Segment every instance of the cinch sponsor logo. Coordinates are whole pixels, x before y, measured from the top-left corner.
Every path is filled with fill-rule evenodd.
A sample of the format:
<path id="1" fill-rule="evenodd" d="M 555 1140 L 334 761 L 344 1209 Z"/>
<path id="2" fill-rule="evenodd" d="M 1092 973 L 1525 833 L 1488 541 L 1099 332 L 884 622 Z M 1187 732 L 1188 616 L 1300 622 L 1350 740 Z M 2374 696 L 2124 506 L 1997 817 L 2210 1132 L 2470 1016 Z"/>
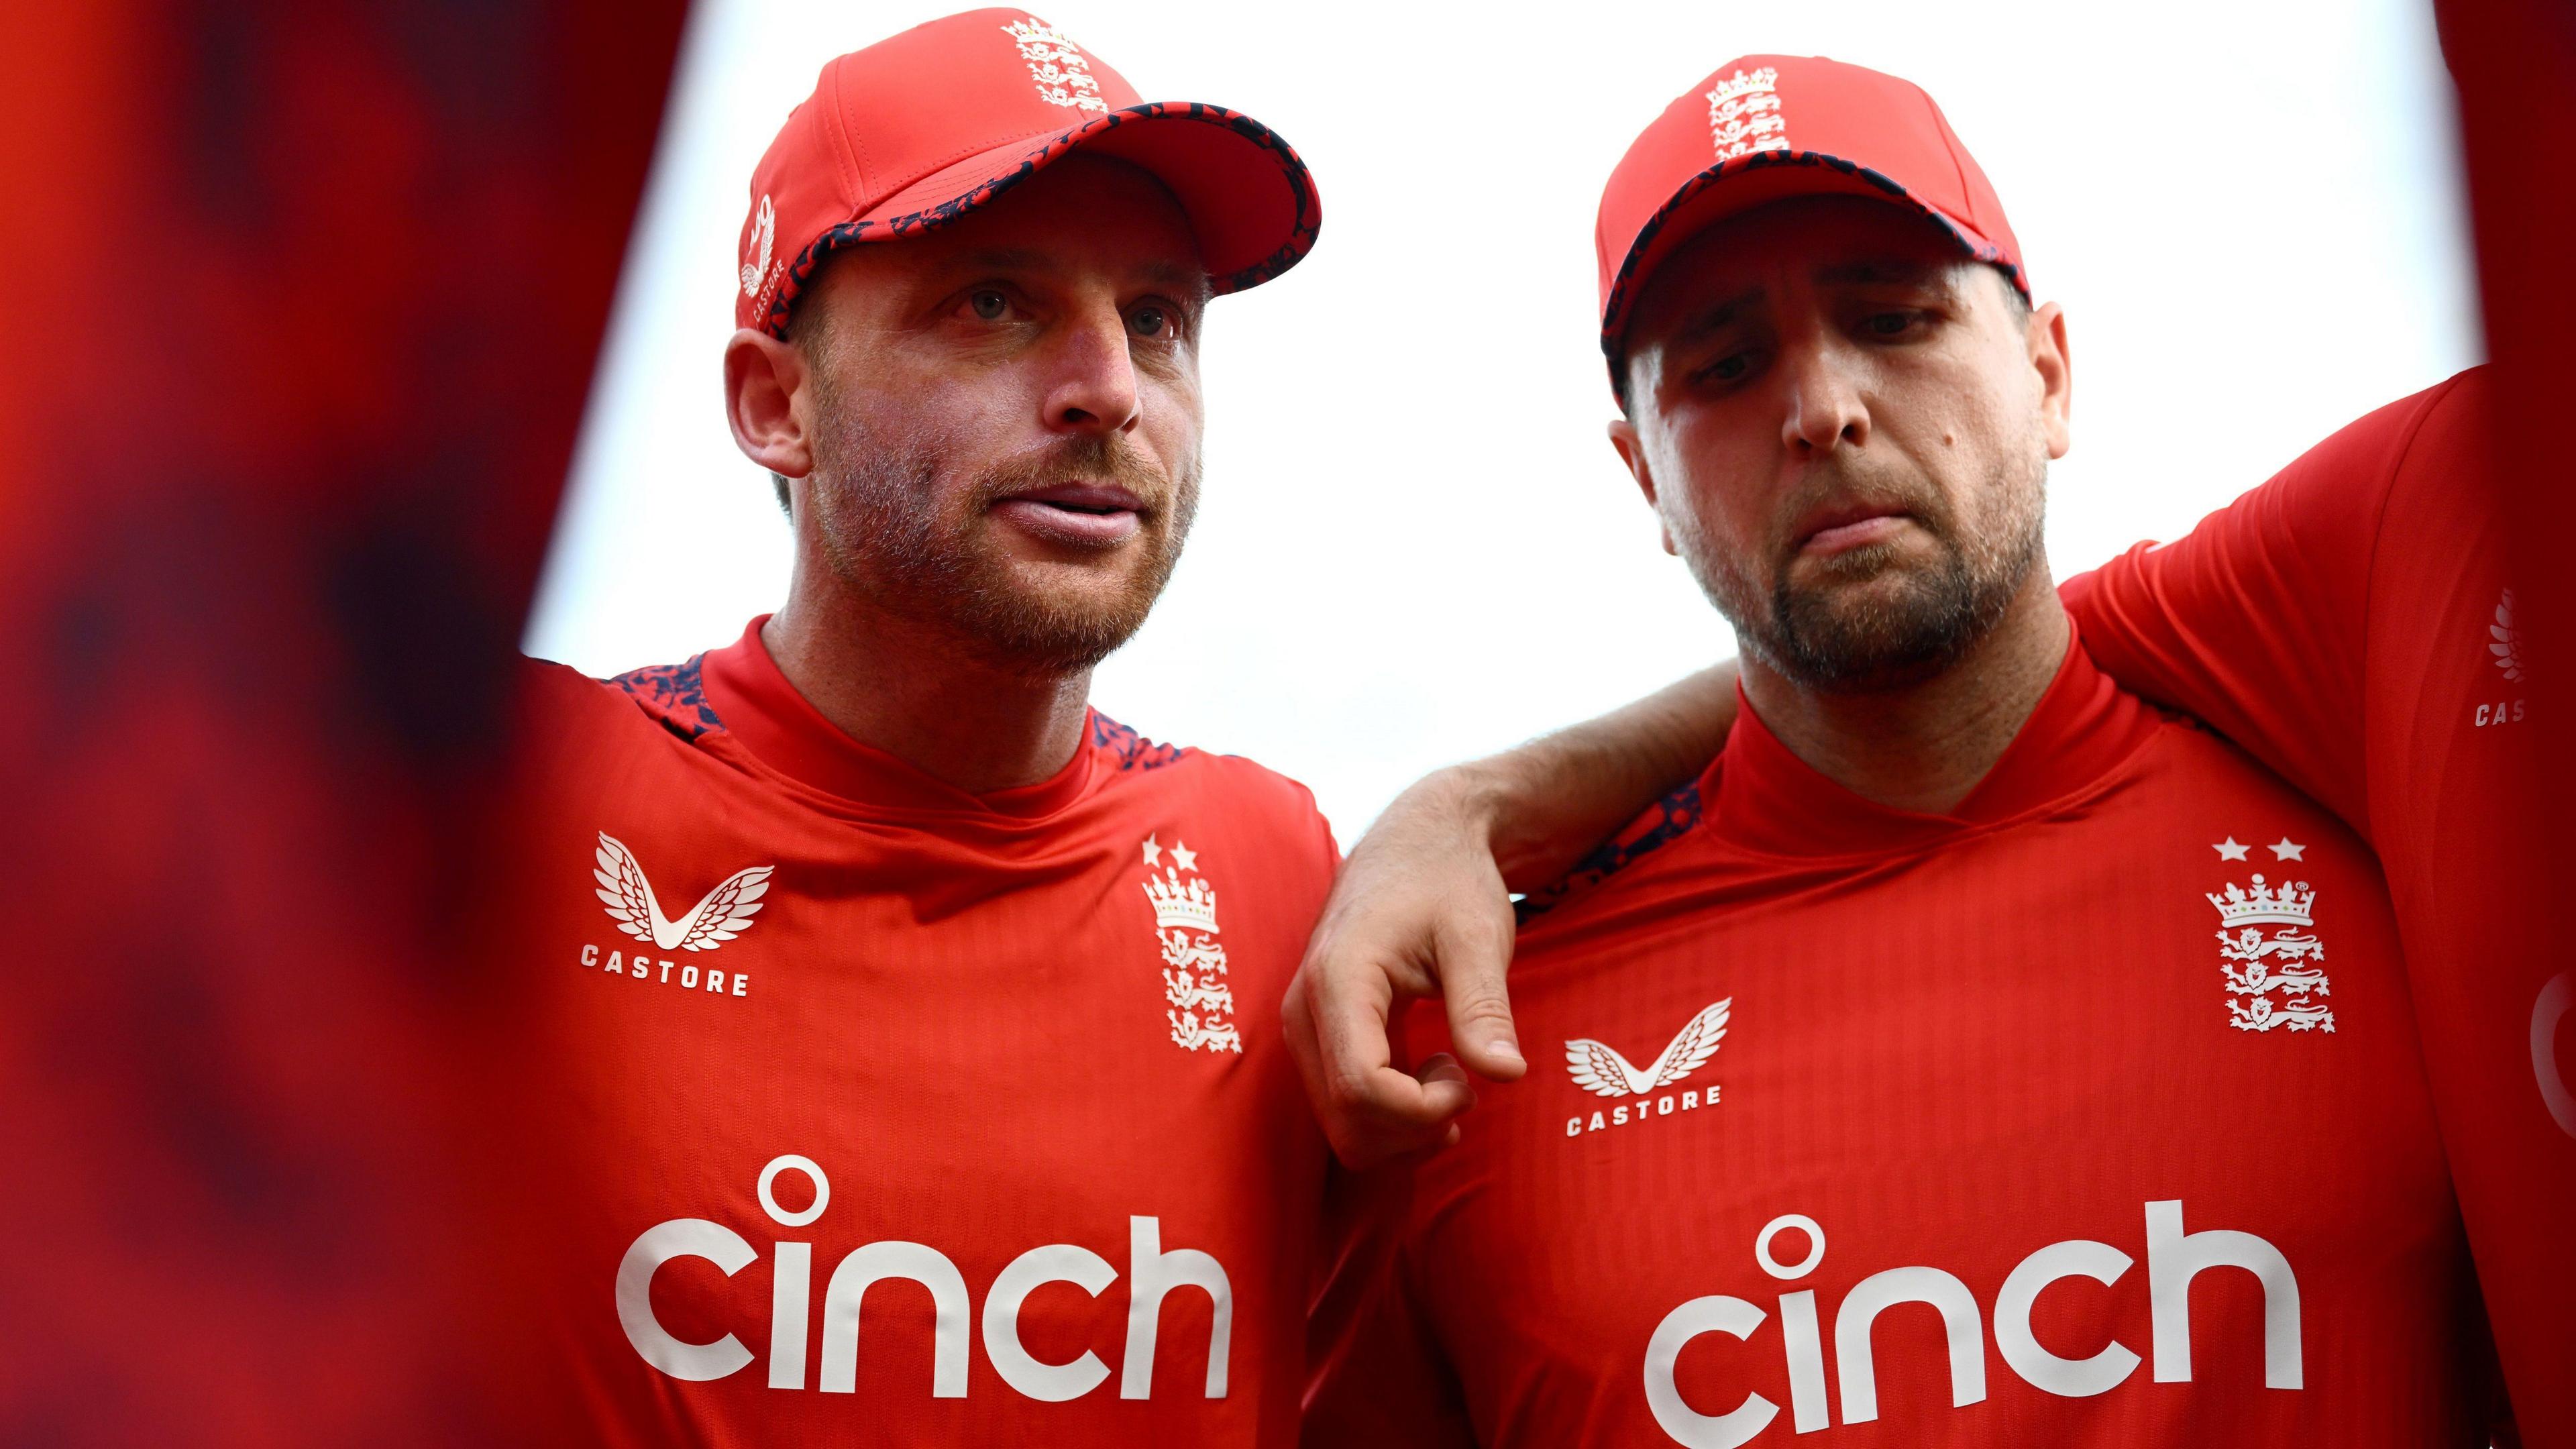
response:
<path id="1" fill-rule="evenodd" d="M 2192 1380 L 2189 1290 L 2195 1276 L 2210 1268 L 2237 1268 L 2254 1274 L 2263 1294 L 2264 1382 L 2271 1389 L 2303 1388 L 2300 1301 L 2296 1278 L 2283 1253 L 2259 1236 L 2231 1230 L 2185 1231 L 2180 1200 L 2145 1203 L 2147 1276 L 2155 1382 Z M 1859 1281 L 1843 1297 L 1832 1318 L 1842 1423 L 1869 1423 L 1878 1417 L 1872 1326 L 1880 1313 L 1899 1302 L 1935 1307 L 1944 1326 L 1954 1408 L 1981 1402 L 1987 1395 L 1984 1314 L 1965 1282 L 1938 1267 L 1912 1266 L 1883 1270 Z M 2095 1240 L 2069 1240 L 2043 1246 L 2016 1265 L 1996 1293 L 1992 1339 L 2005 1362 L 2025 1381 L 2050 1394 L 2082 1398 L 2106 1393 L 2128 1379 L 2142 1360 L 2116 1339 L 2085 1359 L 2062 1358 L 2039 1344 L 2030 1327 L 2033 1305 L 2050 1284 L 2080 1276 L 2109 1287 L 2124 1277 L 2134 1260 L 2119 1248 Z M 1646 1397 L 1656 1421 L 1675 1442 L 1698 1449 L 1733 1449 L 1764 1433 L 1779 1406 L 1756 1392 L 1722 1414 L 1703 1414 L 1682 1399 L 1674 1371 L 1683 1347 L 1704 1334 L 1721 1333 L 1745 1341 L 1767 1320 L 1768 1310 L 1738 1297 L 1705 1296 L 1680 1304 L 1661 1321 L 1647 1346 L 1643 1375 Z M 1831 1428 L 1817 1293 L 1800 1289 L 1777 1299 L 1796 1433 Z M 1753 1256 L 1766 1274 L 1788 1283 L 1814 1272 L 1825 1255 L 1825 1234 L 1813 1218 L 1791 1213 L 1774 1219 L 1757 1234 Z M 1774 1254 L 1775 1239 L 1785 1230 L 1804 1234 L 1806 1256 L 1785 1265 Z"/>
<path id="2" fill-rule="evenodd" d="M 905 1279 L 929 1291 L 935 1307 L 932 1398 L 966 1398 L 971 1307 L 968 1287 L 954 1262 L 934 1247 L 889 1239 L 865 1244 L 841 1258 L 824 1287 L 818 1388 L 823 1393 L 855 1392 L 861 1302 L 871 1285 L 890 1279 Z M 651 1226 L 633 1241 L 616 1271 L 615 1306 L 627 1338 L 648 1364 L 673 1378 L 703 1382 L 727 1377 L 751 1363 L 755 1353 L 731 1332 L 710 1343 L 687 1343 L 669 1333 L 655 1317 L 649 1293 L 655 1271 L 675 1258 L 696 1257 L 712 1262 L 729 1277 L 756 1259 L 755 1247 L 732 1229 L 706 1219 L 678 1218 Z M 1107 1380 L 1109 1367 L 1090 1349 L 1069 1362 L 1048 1364 L 1032 1356 L 1019 1341 L 1019 1310 L 1032 1291 L 1046 1283 L 1067 1282 L 1096 1297 L 1118 1277 L 1117 1270 L 1092 1250 L 1073 1244 L 1047 1244 L 1022 1253 L 1000 1271 L 985 1294 L 980 1330 L 986 1356 L 1004 1382 L 1025 1397 L 1053 1403 L 1079 1398 Z M 1129 1304 L 1119 1397 L 1150 1399 L 1161 1305 L 1176 1287 L 1204 1290 L 1214 1305 L 1203 1393 L 1210 1399 L 1226 1398 L 1232 1305 L 1229 1277 L 1213 1256 L 1193 1249 L 1162 1250 L 1157 1217 L 1130 1217 Z M 768 1387 L 798 1391 L 806 1386 L 813 1265 L 811 1243 L 786 1240 L 773 1245 L 773 1302 L 768 1348 Z M 820 1218 L 830 1202 L 829 1180 L 814 1161 L 791 1153 L 770 1161 L 758 1177 L 757 1194 L 764 1211 L 782 1227 L 803 1228 Z M 801 1172 L 814 1185 L 813 1201 L 800 1211 L 783 1210 L 772 1190 L 779 1174 Z"/>
<path id="3" fill-rule="evenodd" d="M 2576 1093 L 2572 1093 L 2559 1061 L 2556 1044 L 2560 1023 L 2576 1008 L 2576 973 L 2561 972 L 2546 983 L 2534 1003 L 2530 1029 L 2530 1048 L 2535 1079 L 2547 1111 L 2558 1126 L 2571 1137 L 2576 1137 Z"/>

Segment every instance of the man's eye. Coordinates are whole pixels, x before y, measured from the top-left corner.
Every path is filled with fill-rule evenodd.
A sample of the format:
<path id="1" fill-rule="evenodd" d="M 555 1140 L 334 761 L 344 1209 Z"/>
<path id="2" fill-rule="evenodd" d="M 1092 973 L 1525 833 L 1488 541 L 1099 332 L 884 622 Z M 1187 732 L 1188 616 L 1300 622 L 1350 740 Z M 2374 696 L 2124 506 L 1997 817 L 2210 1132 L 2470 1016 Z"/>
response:
<path id="1" fill-rule="evenodd" d="M 980 289 L 970 294 L 969 303 L 976 316 L 984 320 L 998 320 L 1009 310 L 1008 298 L 996 289 Z"/>
<path id="2" fill-rule="evenodd" d="M 1729 382 L 1741 379 L 1749 371 L 1750 359 L 1748 355 L 1739 353 L 1723 357 L 1702 370 L 1702 376 L 1711 380 Z"/>
<path id="3" fill-rule="evenodd" d="M 1138 308 L 1130 314 L 1129 323 L 1132 331 L 1140 337 L 1161 338 L 1168 336 L 1172 330 L 1172 319 L 1164 307 L 1148 305 Z"/>
<path id="4" fill-rule="evenodd" d="M 1914 320 L 1911 314 L 1903 312 L 1889 312 L 1871 315 L 1864 324 L 1873 335 L 1884 336 L 1897 336 L 1908 330 Z"/>

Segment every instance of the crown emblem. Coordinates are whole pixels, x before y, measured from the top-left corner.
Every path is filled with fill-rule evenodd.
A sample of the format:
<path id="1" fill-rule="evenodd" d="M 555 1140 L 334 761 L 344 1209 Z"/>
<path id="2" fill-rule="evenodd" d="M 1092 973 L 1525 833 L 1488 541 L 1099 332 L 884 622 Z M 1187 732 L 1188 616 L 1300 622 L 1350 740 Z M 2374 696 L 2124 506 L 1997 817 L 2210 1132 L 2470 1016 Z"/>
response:
<path id="1" fill-rule="evenodd" d="M 2263 875 L 2255 874 L 2250 882 L 2254 889 L 2249 892 L 2232 883 L 2226 887 L 2224 895 L 2204 893 L 2206 899 L 2219 911 L 2224 927 L 2262 923 L 2309 924 L 2316 892 L 2304 882 L 2284 882 L 2277 891 L 2266 883 Z"/>
<path id="2" fill-rule="evenodd" d="M 1215 914 L 1215 895 L 1203 879 L 1193 878 L 1184 886 L 1177 872 L 1169 868 L 1160 882 L 1149 876 L 1143 886 L 1155 913 L 1158 928 L 1174 928 L 1212 933 L 1219 932 Z"/>
<path id="3" fill-rule="evenodd" d="M 999 27 L 1015 41 L 1043 100 L 1058 106 L 1105 113 L 1108 108 L 1098 95 L 1099 83 L 1090 72 L 1087 59 L 1073 43 L 1053 26 L 1033 17 Z"/>
<path id="4" fill-rule="evenodd" d="M 1757 151 L 1789 149 L 1780 98 L 1776 93 L 1777 70 L 1769 66 L 1748 73 L 1740 69 L 1707 92 L 1712 141 L 1721 162 Z"/>
<path id="5" fill-rule="evenodd" d="M 1775 68 L 1766 66 L 1749 73 L 1739 69 L 1731 76 L 1719 82 L 1707 96 L 1713 106 L 1756 93 L 1768 94 L 1775 90 L 1778 76 Z"/>

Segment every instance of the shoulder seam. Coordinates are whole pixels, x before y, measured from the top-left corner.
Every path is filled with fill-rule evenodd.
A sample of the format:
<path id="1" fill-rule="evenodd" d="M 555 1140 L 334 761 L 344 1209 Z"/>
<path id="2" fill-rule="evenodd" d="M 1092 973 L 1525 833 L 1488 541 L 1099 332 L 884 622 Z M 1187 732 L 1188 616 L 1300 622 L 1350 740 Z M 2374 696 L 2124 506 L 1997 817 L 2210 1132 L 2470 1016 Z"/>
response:
<path id="1" fill-rule="evenodd" d="M 1119 770 L 1155 770 L 1177 762 L 1194 752 L 1190 748 L 1165 744 L 1148 739 L 1132 728 L 1120 723 L 1095 708 L 1091 713 L 1090 743 L 1094 747 L 1108 752 L 1116 759 Z"/>
<path id="2" fill-rule="evenodd" d="M 703 652 L 681 664 L 646 666 L 613 676 L 601 683 L 624 691 L 642 713 L 683 741 L 693 744 L 706 735 L 725 728 L 705 693 L 702 666 Z"/>

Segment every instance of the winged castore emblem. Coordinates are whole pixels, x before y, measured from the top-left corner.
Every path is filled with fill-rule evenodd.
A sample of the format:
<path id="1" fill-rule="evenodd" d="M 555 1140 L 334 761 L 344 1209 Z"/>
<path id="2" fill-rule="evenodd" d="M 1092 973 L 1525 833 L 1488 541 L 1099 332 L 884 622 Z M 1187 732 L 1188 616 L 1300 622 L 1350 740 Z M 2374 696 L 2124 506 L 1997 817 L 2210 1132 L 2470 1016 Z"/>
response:
<path id="1" fill-rule="evenodd" d="M 710 951 L 749 928 L 761 906 L 775 866 L 763 865 L 739 871 L 722 881 L 684 915 L 673 921 L 663 915 L 643 870 L 630 847 L 601 831 L 594 875 L 599 884 L 596 893 L 611 918 L 630 936 L 651 941 L 662 950 Z"/>
<path id="2" fill-rule="evenodd" d="M 1717 1001 L 1696 1014 L 1646 1068 L 1637 1068 L 1615 1049 L 1595 1039 L 1573 1039 L 1566 1042 L 1569 1075 L 1577 1085 L 1599 1095 L 1612 1098 L 1647 1094 L 1661 1087 L 1677 1083 L 1705 1064 L 1718 1048 L 1726 1031 L 1732 997 Z"/>

